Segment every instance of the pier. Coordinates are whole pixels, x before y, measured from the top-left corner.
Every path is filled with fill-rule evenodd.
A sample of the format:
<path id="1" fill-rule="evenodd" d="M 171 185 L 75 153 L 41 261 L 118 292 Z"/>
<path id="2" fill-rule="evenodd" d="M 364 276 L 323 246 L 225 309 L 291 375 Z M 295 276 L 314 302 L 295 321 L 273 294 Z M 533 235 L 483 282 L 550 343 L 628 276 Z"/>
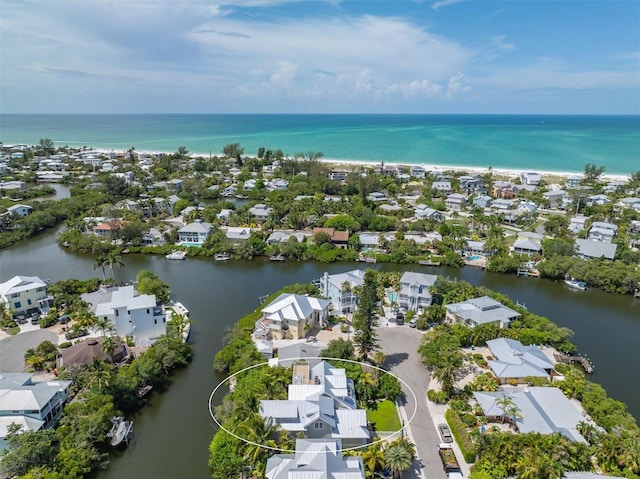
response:
<path id="1" fill-rule="evenodd" d="M 428 266 L 440 266 L 441 263 L 440 262 L 436 262 L 429 260 L 419 260 L 418 263 L 419 265 Z"/>
<path id="2" fill-rule="evenodd" d="M 583 368 L 585 372 L 589 374 L 593 373 L 594 367 L 590 360 L 585 356 L 573 356 L 556 352 L 553 354 L 556 361 L 560 363 L 569 364 L 578 364 Z"/>

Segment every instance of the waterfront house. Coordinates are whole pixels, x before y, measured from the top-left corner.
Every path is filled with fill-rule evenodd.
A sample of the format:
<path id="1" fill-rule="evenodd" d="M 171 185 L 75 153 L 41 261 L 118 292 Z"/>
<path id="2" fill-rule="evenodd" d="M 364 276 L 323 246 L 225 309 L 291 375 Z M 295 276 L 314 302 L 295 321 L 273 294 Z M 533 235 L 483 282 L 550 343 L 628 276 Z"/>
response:
<path id="1" fill-rule="evenodd" d="M 259 222 L 263 222 L 269 219 L 270 214 L 273 212 L 273 208 L 268 207 L 264 204 L 257 204 L 248 210 L 249 212 L 255 220 Z"/>
<path id="2" fill-rule="evenodd" d="M 344 249 L 348 248 L 349 235 L 349 231 L 339 231 L 332 228 L 313 228 L 312 235 L 314 236 L 319 233 L 324 233 L 328 234 L 331 240 L 331 244 L 338 248 Z"/>
<path id="3" fill-rule="evenodd" d="M 229 218 L 233 212 L 233 210 L 229 209 L 222 209 L 216 216 L 216 218 L 222 221 L 224 225 L 228 224 Z"/>
<path id="4" fill-rule="evenodd" d="M 277 179 L 272 180 L 265 183 L 265 188 L 266 186 L 267 191 L 276 191 L 280 190 L 280 191 L 288 189 L 289 183 L 287 180 L 281 178 L 277 178 Z"/>
<path id="5" fill-rule="evenodd" d="M 514 253 L 528 256 L 540 254 L 542 253 L 542 247 L 540 242 L 534 239 L 530 238 L 521 238 L 516 240 L 514 244 L 512 249 Z"/>
<path id="6" fill-rule="evenodd" d="M 0 191 L 25 191 L 26 189 L 26 183 L 22 181 L 0 181 Z"/>
<path id="7" fill-rule="evenodd" d="M 290 238 L 295 238 L 296 242 L 301 243 L 305 241 L 310 234 L 305 232 L 299 231 L 295 232 L 279 231 L 273 231 L 267 239 L 267 244 L 272 245 L 276 244 L 280 244 L 289 242 Z"/>
<path id="8" fill-rule="evenodd" d="M 486 256 L 487 254 L 485 247 L 486 247 L 486 241 L 477 241 L 466 239 L 466 246 L 465 251 L 468 255 L 472 255 Z"/>
<path id="9" fill-rule="evenodd" d="M 426 308 L 432 304 L 433 299 L 431 293 L 431 289 L 435 284 L 438 276 L 434 275 L 412 272 L 404 272 L 400 280 L 400 289 L 398 295 L 398 305 L 408 311 L 415 311 Z"/>
<path id="10" fill-rule="evenodd" d="M 341 440 L 331 439 L 297 439 L 295 453 L 291 454 L 273 454 L 267 461 L 265 476 L 269 479 L 365 479 L 365 470 L 361 456 L 342 456 L 343 446 Z"/>
<path id="11" fill-rule="evenodd" d="M 226 231 L 226 239 L 232 242 L 236 243 L 241 241 L 245 241 L 249 239 L 251 233 L 251 229 L 247 227 L 228 227 Z"/>
<path id="12" fill-rule="evenodd" d="M 452 193 L 447 195 L 447 197 L 445 200 L 445 204 L 450 211 L 459 211 L 466 206 L 467 199 L 465 195 L 457 193 Z"/>
<path id="13" fill-rule="evenodd" d="M 348 172 L 343 170 L 332 170 L 328 175 L 329 179 L 337 181 L 345 181 L 348 175 Z"/>
<path id="14" fill-rule="evenodd" d="M 609 243 L 598 241 L 594 241 L 586 239 L 576 239 L 576 255 L 584 259 L 596 259 L 603 258 L 613 260 L 615 257 L 616 250 L 618 245 L 614 243 Z"/>
<path id="15" fill-rule="evenodd" d="M 607 243 L 611 243 L 616 235 L 618 227 L 614 224 L 606 222 L 593 222 L 588 234 L 588 240 L 594 241 L 598 241 Z"/>
<path id="16" fill-rule="evenodd" d="M 498 392 L 474 392 L 474 396 L 488 420 L 493 422 L 506 420 L 512 423 L 516 430 L 522 433 L 531 433 L 550 434 L 559 433 L 572 441 L 586 443 L 585 439 L 578 433 L 578 424 L 585 421 L 585 417 L 571 401 L 564 395 L 560 389 L 553 387 L 529 387 L 522 389 L 513 389 L 506 387 L 502 387 Z M 507 414 L 501 407 L 499 401 L 506 397 L 510 399 L 520 413 L 520 417 L 514 418 Z"/>
<path id="17" fill-rule="evenodd" d="M 326 326 L 329 313 L 330 301 L 314 297 L 283 293 L 262 309 L 263 321 L 268 322 L 270 332 L 273 339 L 300 339 L 304 337 L 308 328 L 321 327 Z"/>
<path id="18" fill-rule="evenodd" d="M 631 220 L 628 229 L 628 233 L 634 235 L 640 234 L 640 220 Z"/>
<path id="19" fill-rule="evenodd" d="M 292 382 L 288 389 L 288 396 L 286 400 L 261 400 L 259 414 L 264 418 L 278 424 L 280 428 L 293 434 L 302 433 L 308 438 L 325 438 L 340 439 L 346 447 L 360 446 L 367 443 L 370 439 L 365 410 L 357 409 L 354 384 L 352 380 L 347 377 L 344 369 L 334 367 L 326 361 L 322 361 L 312 367 L 306 362 L 293 364 Z"/>
<path id="20" fill-rule="evenodd" d="M 100 337 L 96 338 L 89 338 L 78 342 L 67 348 L 61 349 L 56 361 L 57 368 L 67 367 L 73 365 L 90 365 L 95 358 L 112 363 L 117 363 L 123 360 L 128 355 L 128 351 L 124 342 L 118 337 L 114 337 L 115 347 L 112 352 L 108 354 L 104 351 L 103 346 L 104 338 Z"/>
<path id="21" fill-rule="evenodd" d="M 522 172 L 520 175 L 521 184 L 526 185 L 535 186 L 539 186 L 541 179 L 541 175 L 536 172 Z"/>
<path id="22" fill-rule="evenodd" d="M 322 296 L 326 298 L 330 301 L 333 311 L 343 314 L 354 312 L 358 299 L 355 290 L 362 287 L 364 282 L 364 270 L 353 270 L 347 272 L 330 275 L 329 273 L 325 272 L 322 278 L 316 281 Z"/>
<path id="23" fill-rule="evenodd" d="M 8 373 L 0 372 L 0 451 L 6 448 L 6 438 L 10 425 L 14 423 L 22 426 L 22 431 L 34 431 L 55 426 L 60 418 L 65 403 L 69 397 L 71 381 L 56 380 L 52 381 L 34 382 L 32 373 Z"/>
<path id="24" fill-rule="evenodd" d="M 413 165 L 410 169 L 410 174 L 412 177 L 419 178 L 425 178 L 426 174 L 424 167 L 417 165 Z"/>
<path id="25" fill-rule="evenodd" d="M 46 314 L 49 310 L 52 300 L 47 294 L 47 287 L 46 283 L 36 276 L 22 276 L 18 275 L 0 284 L 0 301 L 5 302 L 14 316 L 21 315 L 29 316 L 35 313 Z"/>
<path id="26" fill-rule="evenodd" d="M 212 225 L 209 223 L 203 222 L 199 219 L 185 226 L 178 231 L 178 244 L 197 245 L 202 245 L 211 233 L 213 229 Z"/>
<path id="27" fill-rule="evenodd" d="M 7 211 L 12 215 L 21 217 L 25 217 L 29 215 L 33 212 L 33 208 L 31 206 L 22 204 L 17 204 L 7 208 Z"/>
<path id="28" fill-rule="evenodd" d="M 254 189 L 255 189 L 257 181 L 254 179 L 247 179 L 243 184 L 243 190 L 246 191 L 250 191 Z"/>
<path id="29" fill-rule="evenodd" d="M 502 328 L 509 327 L 510 322 L 519 319 L 521 314 L 511 309 L 499 302 L 487 296 L 484 296 L 457 303 L 453 303 L 445 305 L 446 313 L 446 319 L 453 323 L 459 322 L 467 326 L 473 327 L 485 324 L 494 324 Z"/>
<path id="30" fill-rule="evenodd" d="M 225 188 L 224 189 L 222 195 L 224 197 L 228 197 L 235 196 L 237 192 L 237 188 L 235 186 L 231 185 Z"/>
<path id="31" fill-rule="evenodd" d="M 487 361 L 490 368 L 498 380 L 500 384 L 505 384 L 511 382 L 526 383 L 526 377 L 537 377 L 549 379 L 554 369 L 554 364 L 542 351 L 538 346 L 533 345 L 525 346 L 517 340 L 503 338 L 499 338 L 485 342 L 491 351 L 491 355 L 496 359 Z"/>
<path id="32" fill-rule="evenodd" d="M 162 231 L 156 228 L 150 228 L 147 232 L 143 233 L 141 237 L 141 244 L 146 246 L 157 245 L 163 245 L 166 243 L 164 235 Z"/>
<path id="33" fill-rule="evenodd" d="M 458 178 L 460 185 L 460 190 L 468 194 L 482 192 L 482 193 L 487 192 L 482 179 L 477 177 L 471 176 L 461 176 Z"/>
<path id="34" fill-rule="evenodd" d="M 117 238 L 120 231 L 126 222 L 121 219 L 110 219 L 106 221 L 98 224 L 92 229 L 94 234 L 103 238 L 112 239 L 112 240 Z"/>
<path id="35" fill-rule="evenodd" d="M 137 346 L 148 346 L 166 332 L 166 318 L 163 306 L 158 304 L 155 295 L 143 294 L 138 294 L 132 285 L 123 286 L 103 287 L 94 292 L 81 295 L 82 300 L 90 304 L 91 312 L 100 318 L 110 321 L 115 327 L 115 334 L 121 337 L 131 336 Z"/>
<path id="36" fill-rule="evenodd" d="M 568 188 L 575 188 L 580 186 L 582 180 L 581 176 L 572 175 L 567 177 L 566 186 Z"/>

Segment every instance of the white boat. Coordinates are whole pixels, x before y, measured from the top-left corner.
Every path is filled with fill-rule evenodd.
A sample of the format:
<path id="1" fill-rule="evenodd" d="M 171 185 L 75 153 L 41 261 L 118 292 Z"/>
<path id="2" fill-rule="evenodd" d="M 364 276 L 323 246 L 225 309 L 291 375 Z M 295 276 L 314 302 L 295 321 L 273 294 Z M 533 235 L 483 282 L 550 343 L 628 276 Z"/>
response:
<path id="1" fill-rule="evenodd" d="M 112 425 L 111 429 L 107 435 L 111 446 L 115 447 L 119 445 L 124 442 L 128 445 L 129 440 L 133 433 L 133 422 L 124 419 L 124 417 L 114 417 L 110 420 L 112 421 Z"/>
<path id="2" fill-rule="evenodd" d="M 173 250 L 171 254 L 165 255 L 166 259 L 173 260 L 184 260 L 188 254 L 184 251 L 176 250 Z"/>
<path id="3" fill-rule="evenodd" d="M 230 255 L 227 253 L 219 253 L 214 256 L 215 261 L 226 261 L 230 259 Z"/>
<path id="4" fill-rule="evenodd" d="M 566 279 L 565 278 L 564 283 L 573 288 L 581 290 L 585 290 L 587 289 L 587 285 L 585 282 L 576 280 L 573 278 L 570 279 Z"/>

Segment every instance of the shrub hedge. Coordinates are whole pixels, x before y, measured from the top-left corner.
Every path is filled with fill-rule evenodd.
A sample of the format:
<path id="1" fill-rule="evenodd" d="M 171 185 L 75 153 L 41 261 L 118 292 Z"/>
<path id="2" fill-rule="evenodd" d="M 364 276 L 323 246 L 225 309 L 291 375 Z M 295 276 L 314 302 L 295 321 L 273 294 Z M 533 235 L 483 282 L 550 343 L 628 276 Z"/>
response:
<path id="1" fill-rule="evenodd" d="M 454 437 L 462 452 L 464 458 L 467 463 L 473 463 L 475 460 L 477 452 L 474 444 L 463 421 L 458 413 L 452 409 L 448 409 L 445 414 L 445 417 L 448 423 Z"/>

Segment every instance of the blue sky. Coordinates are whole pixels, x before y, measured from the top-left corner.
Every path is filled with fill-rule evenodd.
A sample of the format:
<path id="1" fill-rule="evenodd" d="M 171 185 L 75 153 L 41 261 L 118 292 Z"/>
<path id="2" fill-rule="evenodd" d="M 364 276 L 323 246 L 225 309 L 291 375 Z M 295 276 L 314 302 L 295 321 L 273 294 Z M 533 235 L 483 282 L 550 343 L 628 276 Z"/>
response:
<path id="1" fill-rule="evenodd" d="M 434 0 L 327 0 L 323 1 L 281 0 L 0 0 L 0 111 L 6 113 L 153 113 L 168 112 L 221 113 L 245 112 L 270 113 L 488 113 L 640 114 L 640 1 L 636 0 Z"/>

